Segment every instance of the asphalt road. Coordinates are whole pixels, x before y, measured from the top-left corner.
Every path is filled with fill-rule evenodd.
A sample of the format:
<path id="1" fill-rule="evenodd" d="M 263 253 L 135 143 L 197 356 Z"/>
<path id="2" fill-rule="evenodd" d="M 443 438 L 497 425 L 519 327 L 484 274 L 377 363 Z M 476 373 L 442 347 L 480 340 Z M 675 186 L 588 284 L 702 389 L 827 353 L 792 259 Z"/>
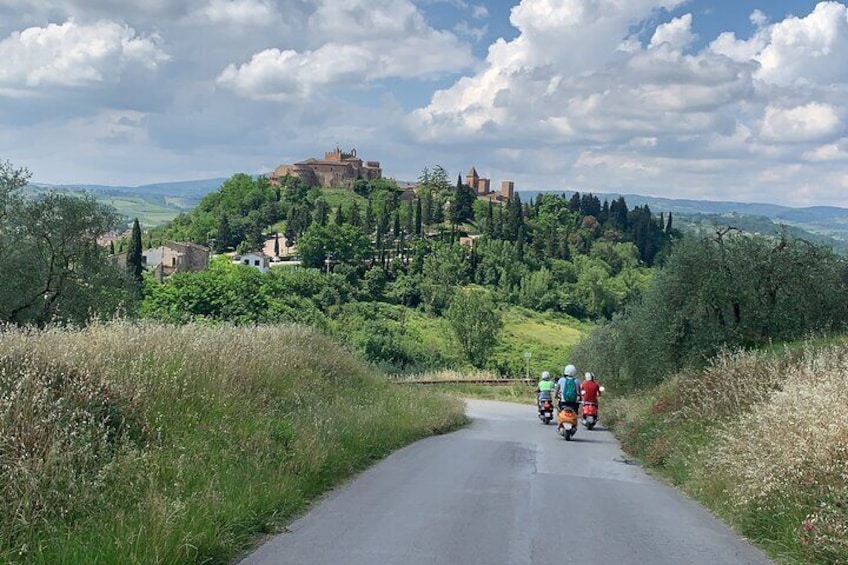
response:
<path id="1" fill-rule="evenodd" d="M 610 432 L 599 429 L 588 431 L 581 427 L 571 443 L 557 436 L 554 425 L 544 426 L 536 419 L 534 406 L 472 400 L 466 409 L 474 421 L 469 427 L 448 435 L 426 439 L 398 451 L 335 492 L 290 526 L 289 532 L 275 536 L 242 561 L 243 565 L 299 564 L 331 565 L 450 565 L 598 564 L 703 565 L 771 563 L 761 552 L 746 543 L 697 504 L 650 477 L 637 465 L 627 462 Z"/>

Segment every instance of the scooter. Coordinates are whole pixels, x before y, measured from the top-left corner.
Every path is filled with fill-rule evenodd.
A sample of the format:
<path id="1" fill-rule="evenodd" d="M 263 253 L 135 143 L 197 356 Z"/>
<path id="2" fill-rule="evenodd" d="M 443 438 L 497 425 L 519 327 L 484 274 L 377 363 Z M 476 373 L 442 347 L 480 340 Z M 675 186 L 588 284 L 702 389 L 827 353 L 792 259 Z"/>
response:
<path id="1" fill-rule="evenodd" d="M 576 432 L 577 430 L 577 413 L 573 408 L 565 407 L 559 411 L 557 416 L 558 422 L 558 426 L 557 431 L 566 441 L 570 441 Z"/>
<path id="2" fill-rule="evenodd" d="M 553 407 L 553 403 L 551 399 L 541 399 L 537 401 L 538 415 L 539 419 L 546 425 L 550 423 L 553 419 L 554 410 Z"/>
<path id="3" fill-rule="evenodd" d="M 584 402 L 582 404 L 581 412 L 582 417 L 581 422 L 589 430 L 593 429 L 598 420 L 598 403 L 592 402 Z"/>

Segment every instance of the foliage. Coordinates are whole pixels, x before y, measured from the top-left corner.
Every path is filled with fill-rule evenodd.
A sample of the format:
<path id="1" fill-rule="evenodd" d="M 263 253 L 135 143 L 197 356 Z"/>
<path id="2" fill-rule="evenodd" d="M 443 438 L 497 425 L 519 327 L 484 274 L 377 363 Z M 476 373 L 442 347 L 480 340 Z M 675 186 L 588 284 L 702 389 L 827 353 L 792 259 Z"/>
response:
<path id="1" fill-rule="evenodd" d="M 117 220 L 114 213 L 86 194 L 77 196 L 49 191 L 27 199 L 20 198 L 18 191 L 25 185 L 29 174 L 6 163 L 0 166 L 0 246 L 0 320 L 14 323 L 43 325 L 52 322 L 84 323 L 93 317 L 114 315 L 117 310 L 130 308 L 128 290 L 123 274 L 106 260 L 106 250 L 98 246 L 97 238 L 115 227 Z"/>
<path id="2" fill-rule="evenodd" d="M 298 249 L 303 264 L 309 267 L 321 268 L 325 265 L 325 261 L 328 257 L 334 262 L 346 264 L 353 266 L 361 266 L 371 253 L 370 243 L 367 237 L 358 229 L 347 224 L 335 226 L 322 226 L 314 224 L 304 233 L 299 242 Z"/>
<path id="3" fill-rule="evenodd" d="M 299 276 L 275 272 L 264 274 L 250 267 L 234 264 L 224 258 L 212 263 L 207 271 L 173 274 L 164 285 L 151 280 L 147 282 L 145 297 L 141 307 L 141 314 L 152 319 L 173 323 L 183 323 L 198 321 L 234 324 L 280 323 L 300 322 L 322 328 L 327 328 L 327 320 L 320 308 L 315 302 L 317 293 L 310 296 L 305 286 L 294 279 Z"/>
<path id="4" fill-rule="evenodd" d="M 845 280 L 846 261 L 828 249 L 799 240 L 780 240 L 744 234 L 719 233 L 716 238 L 685 238 L 677 244 L 639 303 L 632 306 L 626 315 L 613 320 L 598 338 L 589 337 L 575 355 L 591 364 L 606 364 L 611 375 L 629 384 L 651 383 L 688 366 L 699 366 L 722 347 L 753 347 L 766 345 L 773 340 L 791 340 L 816 332 L 839 331 L 848 320 L 848 291 Z"/>
<path id="5" fill-rule="evenodd" d="M 483 367 L 487 361 L 489 352 L 497 345 L 498 334 L 503 325 L 500 315 L 493 300 L 488 293 L 473 290 L 457 292 L 453 297 L 445 316 L 448 321 L 456 339 L 467 360 L 476 367 Z"/>

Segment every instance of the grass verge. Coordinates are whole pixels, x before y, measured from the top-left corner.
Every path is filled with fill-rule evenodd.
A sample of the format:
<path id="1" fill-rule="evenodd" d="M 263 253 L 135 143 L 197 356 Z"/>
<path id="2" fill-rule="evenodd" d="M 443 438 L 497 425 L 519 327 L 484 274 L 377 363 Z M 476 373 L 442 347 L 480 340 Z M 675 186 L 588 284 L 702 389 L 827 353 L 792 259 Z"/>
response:
<path id="1" fill-rule="evenodd" d="M 809 345 L 776 352 L 743 352 L 720 354 L 704 371 L 676 376 L 653 390 L 604 402 L 605 423 L 613 428 L 624 449 L 716 513 L 740 533 L 765 549 L 776 560 L 787 563 L 848 563 L 848 345 Z"/>
<path id="2" fill-rule="evenodd" d="M 462 402 L 445 396 L 395 387 L 318 332 L 299 326 L 236 328 L 113 323 L 80 330 L 4 330 L 0 338 L 0 562 L 53 563 L 226 563 L 253 543 L 258 534 L 276 531 L 323 492 L 402 445 L 431 434 L 449 431 L 464 423 Z"/>

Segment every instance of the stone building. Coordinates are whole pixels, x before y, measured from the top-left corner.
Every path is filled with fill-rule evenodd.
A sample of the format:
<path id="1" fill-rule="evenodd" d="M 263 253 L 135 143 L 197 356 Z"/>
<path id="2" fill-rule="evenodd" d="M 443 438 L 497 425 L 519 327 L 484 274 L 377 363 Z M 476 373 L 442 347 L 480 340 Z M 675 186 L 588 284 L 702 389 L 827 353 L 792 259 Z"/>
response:
<path id="1" fill-rule="evenodd" d="M 167 242 L 160 246 L 142 251 L 142 266 L 153 269 L 155 279 L 161 283 L 165 276 L 180 272 L 189 272 L 205 270 L 208 266 L 210 253 L 210 248 L 189 242 Z M 109 256 L 114 264 L 122 269 L 127 269 L 127 252 L 122 252 Z"/>
<path id="2" fill-rule="evenodd" d="M 478 198 L 481 198 L 504 202 L 513 197 L 514 193 L 514 182 L 506 180 L 501 182 L 501 192 L 495 192 L 491 191 L 491 179 L 481 177 L 473 166 L 466 176 L 466 184 L 473 189 Z"/>
<path id="3" fill-rule="evenodd" d="M 311 158 L 291 165 L 282 165 L 278 167 L 268 176 L 272 184 L 279 184 L 280 179 L 288 175 L 299 178 L 302 182 L 309 186 L 337 188 L 352 188 L 357 180 L 371 181 L 382 178 L 382 171 L 379 161 L 364 161 L 358 157 L 355 148 L 348 152 L 344 152 L 337 147 L 334 151 L 325 153 L 324 159 Z"/>
<path id="4" fill-rule="evenodd" d="M 472 188 L 477 196 L 488 194 L 490 191 L 490 179 L 479 177 L 475 167 L 472 167 L 468 174 L 466 176 L 466 184 Z"/>

